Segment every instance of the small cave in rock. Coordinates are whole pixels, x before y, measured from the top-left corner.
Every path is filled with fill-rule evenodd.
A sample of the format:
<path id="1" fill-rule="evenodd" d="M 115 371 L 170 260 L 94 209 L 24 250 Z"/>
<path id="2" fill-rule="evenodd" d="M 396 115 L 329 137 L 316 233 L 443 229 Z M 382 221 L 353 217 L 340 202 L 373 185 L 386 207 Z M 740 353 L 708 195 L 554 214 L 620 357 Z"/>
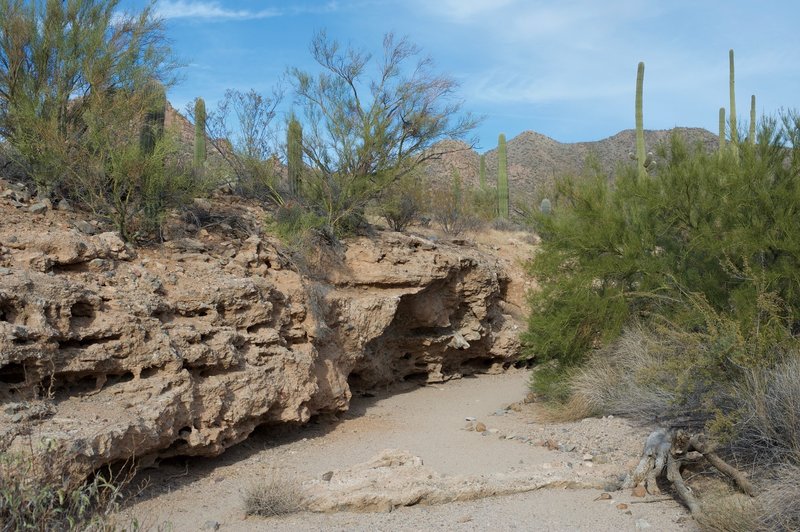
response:
<path id="1" fill-rule="evenodd" d="M 73 374 L 65 374 L 57 375 L 50 381 L 54 392 L 71 396 L 89 393 L 91 394 L 96 393 L 108 387 L 132 381 L 135 375 L 130 371 L 120 373 L 111 373 Z"/>
<path id="2" fill-rule="evenodd" d="M 27 373 L 25 365 L 18 362 L 12 362 L 1 367 L 0 368 L 0 383 L 9 384 L 21 384 L 25 382 Z"/>
<path id="3" fill-rule="evenodd" d="M 15 305 L 9 300 L 0 299 L 0 321 L 4 321 L 10 323 L 15 323 L 17 317 L 19 312 Z"/>
<path id="4" fill-rule="evenodd" d="M 83 300 L 78 300 L 70 307 L 70 326 L 78 328 L 84 328 L 89 326 L 95 319 L 96 313 L 96 309 L 90 302 Z"/>
<path id="5" fill-rule="evenodd" d="M 428 371 L 426 370 L 424 371 L 417 371 L 404 376 L 402 380 L 405 382 L 410 382 L 415 383 L 424 384 L 428 381 L 429 375 Z"/>
<path id="6" fill-rule="evenodd" d="M 104 344 L 121 339 L 122 335 L 120 334 L 113 334 L 103 338 L 87 337 L 83 338 L 62 340 L 58 342 L 59 349 L 84 349 L 96 344 Z"/>

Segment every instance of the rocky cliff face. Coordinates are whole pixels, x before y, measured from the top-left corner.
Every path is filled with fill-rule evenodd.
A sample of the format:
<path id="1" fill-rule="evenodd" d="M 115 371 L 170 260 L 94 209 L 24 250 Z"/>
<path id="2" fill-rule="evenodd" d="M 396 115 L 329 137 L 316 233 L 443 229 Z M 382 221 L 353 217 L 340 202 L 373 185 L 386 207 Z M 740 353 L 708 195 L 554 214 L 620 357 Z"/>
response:
<path id="1" fill-rule="evenodd" d="M 503 307 L 509 280 L 496 260 L 473 248 L 387 232 L 350 241 L 327 261 L 324 274 L 313 278 L 299 274 L 274 241 L 263 235 L 240 240 L 203 230 L 157 247 L 132 249 L 112 233 L 93 234 L 79 213 L 50 211 L 32 215 L 15 200 L 0 200 L 0 452 L 49 440 L 63 451 L 64 466 L 84 475 L 104 464 L 126 459 L 186 455 L 215 455 L 247 437 L 258 425 L 308 421 L 312 415 L 346 411 L 352 394 L 401 380 L 440 381 L 465 374 L 495 370 L 514 361 L 518 350 L 516 326 Z"/>

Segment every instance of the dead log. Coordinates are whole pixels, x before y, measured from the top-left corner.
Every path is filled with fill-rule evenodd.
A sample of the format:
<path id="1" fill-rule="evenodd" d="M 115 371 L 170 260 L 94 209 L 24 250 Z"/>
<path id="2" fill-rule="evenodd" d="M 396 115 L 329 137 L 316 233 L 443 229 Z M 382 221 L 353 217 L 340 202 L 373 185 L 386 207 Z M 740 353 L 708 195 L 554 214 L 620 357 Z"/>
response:
<path id="1" fill-rule="evenodd" d="M 715 451 L 714 446 L 708 443 L 703 434 L 691 434 L 682 430 L 674 431 L 666 429 L 661 429 L 651 433 L 646 441 L 639 465 L 626 477 L 622 488 L 634 488 L 643 482 L 647 492 L 651 494 L 661 493 L 655 483 L 657 478 L 663 475 L 665 468 L 667 479 L 674 487 L 678 496 L 695 518 L 700 512 L 700 505 L 691 490 L 686 484 L 681 474 L 681 468 L 684 464 L 704 459 L 734 482 L 740 490 L 750 496 L 754 496 L 755 492 L 752 485 L 743 473 L 723 460 Z"/>

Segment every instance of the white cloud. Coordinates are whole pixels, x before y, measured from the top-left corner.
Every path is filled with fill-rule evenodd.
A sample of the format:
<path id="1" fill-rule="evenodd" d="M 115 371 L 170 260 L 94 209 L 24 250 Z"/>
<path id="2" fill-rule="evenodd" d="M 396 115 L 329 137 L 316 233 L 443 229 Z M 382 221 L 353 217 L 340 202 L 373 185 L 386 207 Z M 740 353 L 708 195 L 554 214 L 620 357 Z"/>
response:
<path id="1" fill-rule="evenodd" d="M 265 9 L 257 11 L 242 9 L 230 9 L 222 6 L 216 2 L 211 2 L 188 0 L 161 0 L 156 7 L 156 15 L 165 19 L 187 18 L 225 20 L 246 20 L 259 19 L 278 16 L 281 14 L 277 9 Z"/>

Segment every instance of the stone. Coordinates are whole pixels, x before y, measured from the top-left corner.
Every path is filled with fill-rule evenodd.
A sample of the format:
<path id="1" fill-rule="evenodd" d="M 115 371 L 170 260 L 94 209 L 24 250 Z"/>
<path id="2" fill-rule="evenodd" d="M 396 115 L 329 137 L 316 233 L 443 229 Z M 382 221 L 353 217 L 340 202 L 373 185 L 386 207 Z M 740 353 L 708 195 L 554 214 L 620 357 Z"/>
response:
<path id="1" fill-rule="evenodd" d="M 632 490 L 631 494 L 635 497 L 642 498 L 646 496 L 647 494 L 645 486 L 640 484 L 640 485 L 635 486 Z"/>
<path id="2" fill-rule="evenodd" d="M 475 426 L 473 422 L 467 422 L 467 423 L 463 428 L 463 430 L 469 431 L 473 431 L 475 430 Z"/>
<path id="3" fill-rule="evenodd" d="M 63 199 L 58 202 L 57 208 L 59 211 L 70 212 L 74 210 L 70 202 L 66 199 Z"/>
<path id="4" fill-rule="evenodd" d="M 49 199 L 44 200 L 36 203 L 32 205 L 28 208 L 28 211 L 33 214 L 44 214 L 47 210 L 52 208 L 52 205 Z"/>
<path id="5" fill-rule="evenodd" d="M 90 223 L 84 220 L 77 220 L 74 224 L 77 229 L 83 233 L 89 235 L 94 235 L 97 231 L 95 227 Z"/>
<path id="6" fill-rule="evenodd" d="M 651 528 L 652 526 L 649 522 L 642 518 L 636 520 L 635 524 L 636 530 L 642 530 Z"/>
<path id="7" fill-rule="evenodd" d="M 574 444 L 568 443 L 564 444 L 562 444 L 558 445 L 558 449 L 562 452 L 573 452 L 578 447 Z"/>
<path id="8" fill-rule="evenodd" d="M 477 423 L 475 426 L 475 431 L 478 432 L 484 432 L 488 429 L 487 428 L 485 424 L 481 422 L 477 422 Z"/>
<path id="9" fill-rule="evenodd" d="M 330 481 L 332 478 L 334 474 L 333 471 L 329 471 L 325 473 L 321 477 L 323 481 Z"/>
<path id="10" fill-rule="evenodd" d="M 626 510 L 629 508 L 628 504 L 624 503 L 620 503 L 616 505 L 616 508 L 620 510 Z"/>
<path id="11" fill-rule="evenodd" d="M 220 523 L 216 521 L 212 520 L 206 520 L 200 530 L 204 530 L 214 531 L 219 530 L 220 526 Z"/>
<path id="12" fill-rule="evenodd" d="M 583 455 L 582 458 L 585 461 L 592 461 L 594 458 L 595 457 L 591 454 L 587 453 Z"/>
<path id="13" fill-rule="evenodd" d="M 611 500 L 612 498 L 611 494 L 606 492 L 602 492 L 595 500 L 595 501 L 600 500 Z"/>
<path id="14" fill-rule="evenodd" d="M 476 421 L 476 418 L 471 416 L 468 416 L 464 419 L 469 422 L 473 422 Z"/>

